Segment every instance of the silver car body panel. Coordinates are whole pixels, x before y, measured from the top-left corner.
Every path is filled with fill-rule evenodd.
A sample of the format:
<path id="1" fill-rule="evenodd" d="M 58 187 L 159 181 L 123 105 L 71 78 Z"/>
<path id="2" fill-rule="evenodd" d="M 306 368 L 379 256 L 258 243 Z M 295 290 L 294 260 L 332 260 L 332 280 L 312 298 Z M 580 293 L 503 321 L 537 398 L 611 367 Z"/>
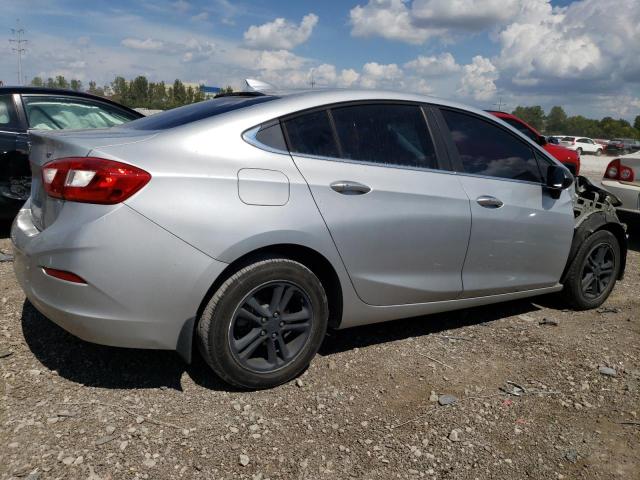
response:
<path id="1" fill-rule="evenodd" d="M 343 304 L 341 328 L 504 301 L 560 290 L 561 254 L 571 244 L 571 205 L 566 191 L 554 205 L 543 198 L 542 185 L 501 185 L 514 191 L 481 191 L 471 178 L 450 172 L 391 168 L 292 156 L 287 152 L 257 148 L 244 139 L 242 134 L 265 122 L 298 111 L 329 104 L 359 100 L 393 100 L 435 104 L 465 109 L 508 128 L 548 158 L 543 150 L 503 122 L 484 112 L 434 98 L 390 92 L 343 90 L 296 94 L 158 132 L 116 127 L 107 131 L 33 133 L 34 195 L 15 221 L 11 235 L 16 249 L 16 273 L 28 297 L 48 317 L 79 336 L 95 342 L 134 347 L 176 349 L 185 324 L 192 323 L 209 288 L 228 264 L 258 249 L 276 245 L 299 245 L 316 251 L 332 265 L 340 282 Z M 120 206 L 87 205 L 51 199 L 43 194 L 38 171 L 46 161 L 69 155 L 91 155 L 125 162 L 152 173 L 151 182 Z M 500 268 L 489 290 L 477 288 L 473 298 L 464 298 L 463 266 L 472 229 L 472 196 L 495 192 L 510 206 L 499 213 L 515 219 L 519 235 L 501 251 L 514 256 L 514 271 L 498 264 L 499 238 L 493 238 L 488 245 L 469 248 L 474 258 L 467 281 L 478 283 L 481 268 Z M 353 180 L 369 185 L 371 192 L 349 198 L 327 188 L 332 181 Z M 45 276 L 42 265 L 72 271 L 89 282 L 86 287 Z M 531 221 L 545 232 L 540 235 L 524 228 L 526 214 Z M 516 267 L 531 268 L 531 280 L 520 273 L 510 282 Z M 492 222 L 491 227 L 506 235 L 506 222 Z M 542 246 L 567 240 L 550 254 Z M 528 247 L 535 253 L 529 261 L 520 257 Z M 374 228 L 374 212 L 383 223 Z M 488 235 L 481 230 L 476 235 L 480 242 Z M 483 250 L 494 258 L 482 260 Z M 563 232 L 553 234 L 554 225 Z"/>

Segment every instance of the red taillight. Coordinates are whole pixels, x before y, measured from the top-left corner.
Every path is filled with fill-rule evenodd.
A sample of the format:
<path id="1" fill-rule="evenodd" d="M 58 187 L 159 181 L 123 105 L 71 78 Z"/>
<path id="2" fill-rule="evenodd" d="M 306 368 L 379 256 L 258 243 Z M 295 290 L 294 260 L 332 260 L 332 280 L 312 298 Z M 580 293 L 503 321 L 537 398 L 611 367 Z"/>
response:
<path id="1" fill-rule="evenodd" d="M 43 271 L 48 275 L 52 277 L 67 281 L 69 282 L 83 284 L 87 284 L 87 282 L 83 279 L 77 275 L 71 272 L 55 269 L 51 268 L 43 267 Z"/>
<path id="2" fill-rule="evenodd" d="M 620 159 L 614 159 L 607 167 L 604 177 L 608 179 L 624 181 L 625 182 L 634 182 L 634 173 L 632 169 L 622 164 Z"/>
<path id="3" fill-rule="evenodd" d="M 42 179 L 45 190 L 49 196 L 70 201 L 100 204 L 115 204 L 124 201 L 145 186 L 151 180 L 151 175 L 147 172 L 136 167 L 116 161 L 92 157 L 67 157 L 52 161 L 44 165 L 42 169 Z"/>

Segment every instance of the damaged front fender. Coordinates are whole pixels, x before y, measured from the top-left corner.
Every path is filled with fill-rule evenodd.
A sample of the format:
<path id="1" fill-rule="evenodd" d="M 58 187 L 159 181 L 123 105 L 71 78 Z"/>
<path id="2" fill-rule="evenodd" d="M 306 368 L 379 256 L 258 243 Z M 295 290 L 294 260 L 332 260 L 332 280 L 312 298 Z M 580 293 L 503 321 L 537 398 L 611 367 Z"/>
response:
<path id="1" fill-rule="evenodd" d="M 607 230 L 616 236 L 620 245 L 621 261 L 618 279 L 622 279 L 625 271 L 628 246 L 626 227 L 619 219 L 616 213 L 616 207 L 622 204 L 618 198 L 606 190 L 597 186 L 585 177 L 581 176 L 576 176 L 574 185 L 573 198 L 574 217 L 575 221 L 574 234 L 568 259 L 561 281 L 564 282 L 567 271 L 580 247 L 587 237 L 599 230 Z"/>

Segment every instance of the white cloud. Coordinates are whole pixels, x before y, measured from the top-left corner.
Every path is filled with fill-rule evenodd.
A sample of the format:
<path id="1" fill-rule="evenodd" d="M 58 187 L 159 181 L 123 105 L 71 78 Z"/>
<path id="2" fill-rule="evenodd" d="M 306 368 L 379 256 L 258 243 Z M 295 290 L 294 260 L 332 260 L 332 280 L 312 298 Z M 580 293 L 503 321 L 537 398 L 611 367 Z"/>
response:
<path id="1" fill-rule="evenodd" d="M 122 45 L 128 48 L 139 50 L 156 51 L 162 49 L 164 45 L 162 41 L 156 40 L 151 38 L 147 38 L 143 40 L 136 38 L 126 38 L 121 41 Z"/>
<path id="2" fill-rule="evenodd" d="M 432 29 L 418 28 L 413 25 L 410 11 L 404 0 L 370 0 L 365 6 L 356 5 L 350 12 L 350 22 L 352 26 L 351 35 L 358 37 L 370 37 L 379 36 L 389 39 L 402 41 L 407 43 L 418 44 L 424 43 L 431 36 L 444 33 L 444 30 L 438 28 Z"/>
<path id="3" fill-rule="evenodd" d="M 299 25 L 290 22 L 282 18 L 277 18 L 273 21 L 259 26 L 253 25 L 244 33 L 245 44 L 252 48 L 277 50 L 280 49 L 288 50 L 292 49 L 308 40 L 318 22 L 318 16 L 312 13 L 303 17 Z"/>
<path id="4" fill-rule="evenodd" d="M 548 4 L 548 0 L 375 0 L 369 0 L 367 4 L 354 7 L 350 12 L 350 22 L 352 26 L 351 35 L 361 37 L 381 37 L 413 44 L 421 44 L 434 37 L 449 41 L 463 34 L 493 29 L 521 17 L 535 17 Z"/>
<path id="5" fill-rule="evenodd" d="M 188 1 L 182 0 L 178 0 L 171 3 L 171 6 L 178 11 L 182 13 L 186 13 L 191 7 L 191 5 Z"/>
<path id="6" fill-rule="evenodd" d="M 192 20 L 197 21 L 207 21 L 209 18 L 209 13 L 205 11 L 191 17 Z"/>
<path id="7" fill-rule="evenodd" d="M 495 62 L 501 73 L 501 82 L 506 88 L 518 91 L 545 93 L 578 92 L 588 93 L 617 91 L 627 83 L 640 83 L 640 3 L 636 0 L 582 0 L 562 9 L 542 8 L 533 19 L 520 18 L 497 34 L 501 50 Z"/>
<path id="8" fill-rule="evenodd" d="M 397 64 L 380 64 L 376 62 L 369 62 L 364 65 L 362 69 L 362 74 L 360 78 L 360 85 L 365 88 L 389 88 L 395 84 L 397 87 L 397 82 L 403 78 L 403 72 Z"/>
<path id="9" fill-rule="evenodd" d="M 496 68 L 489 59 L 481 56 L 475 56 L 472 60 L 471 64 L 464 65 L 462 68 L 463 72 L 460 82 L 460 86 L 457 92 L 462 96 L 469 97 L 477 101 L 487 101 L 494 97 L 497 89 L 495 84 L 498 74 Z"/>
<path id="10" fill-rule="evenodd" d="M 404 67 L 414 71 L 422 77 L 435 77 L 453 74 L 460 71 L 461 66 L 457 64 L 452 54 L 448 52 L 444 52 L 437 56 L 419 56 L 415 59 L 404 64 Z"/>
<path id="11" fill-rule="evenodd" d="M 521 7 L 524 3 L 531 3 L 532 0 L 414 0 L 411 7 L 411 12 L 413 23 L 418 26 L 455 28 L 472 31 L 478 31 L 489 28 L 514 18 L 519 12 Z"/>

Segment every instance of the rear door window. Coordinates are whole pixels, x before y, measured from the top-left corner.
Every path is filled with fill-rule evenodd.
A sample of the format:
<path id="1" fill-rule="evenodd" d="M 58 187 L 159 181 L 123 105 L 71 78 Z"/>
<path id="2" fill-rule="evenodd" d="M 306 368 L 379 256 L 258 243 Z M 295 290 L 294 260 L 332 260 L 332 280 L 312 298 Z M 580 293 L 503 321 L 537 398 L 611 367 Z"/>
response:
<path id="1" fill-rule="evenodd" d="M 533 182 L 541 182 L 542 177 L 532 148 L 523 141 L 490 121 L 471 115 L 456 111 L 443 109 L 442 112 L 459 155 L 462 171 L 466 173 L 508 179 Z"/>
<path id="2" fill-rule="evenodd" d="M 19 129 L 19 123 L 15 106 L 12 95 L 0 95 L 0 130 L 14 130 Z"/>
<path id="3" fill-rule="evenodd" d="M 322 110 L 300 115 L 284 121 L 284 124 L 286 129 L 289 148 L 291 152 L 315 156 L 332 157 L 339 157 L 339 152 L 338 147 L 330 121 L 327 110 Z"/>
<path id="4" fill-rule="evenodd" d="M 341 151 L 341 157 L 345 159 L 383 164 L 423 168 L 437 168 L 435 150 L 429 134 L 424 116 L 419 106 L 400 104 L 366 104 L 332 108 L 331 111 Z"/>
<path id="5" fill-rule="evenodd" d="M 79 129 L 107 128 L 128 122 L 138 117 L 130 113 L 107 104 L 86 99 L 61 96 L 23 95 L 23 102 L 28 121 L 29 128 L 44 130 Z"/>

